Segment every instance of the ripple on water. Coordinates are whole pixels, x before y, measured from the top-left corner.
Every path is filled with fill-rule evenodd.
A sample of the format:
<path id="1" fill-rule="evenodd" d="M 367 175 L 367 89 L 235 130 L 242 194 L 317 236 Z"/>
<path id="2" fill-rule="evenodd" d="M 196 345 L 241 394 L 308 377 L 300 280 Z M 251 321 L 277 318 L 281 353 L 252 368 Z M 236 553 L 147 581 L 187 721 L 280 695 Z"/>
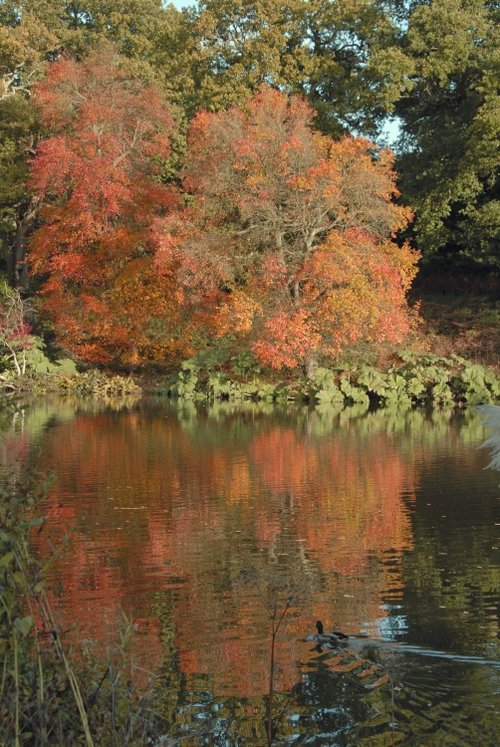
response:
<path id="1" fill-rule="evenodd" d="M 37 469 L 53 471 L 56 477 L 43 510 L 49 519 L 35 541 L 42 557 L 49 557 L 51 544 L 59 545 L 70 524 L 73 550 L 51 568 L 52 602 L 65 627 L 74 622 L 97 640 L 115 632 L 122 608 L 141 624 L 136 650 L 168 675 L 173 730 L 199 744 L 265 744 L 265 694 L 268 688 L 270 613 L 290 593 L 294 600 L 276 642 L 276 707 L 281 743 L 342 744 L 405 743 L 418 745 L 489 744 L 498 732 L 498 670 L 483 664 L 425 658 L 425 652 L 440 650 L 457 655 L 498 659 L 500 509 L 498 475 L 484 470 L 489 457 L 477 448 L 484 435 L 475 414 L 373 413 L 358 417 L 304 408 L 271 414 L 216 410 L 200 414 L 157 401 L 119 412 L 74 410 L 44 429 L 42 420 L 52 416 L 45 405 L 33 419 L 27 414 L 22 435 L 13 429 L 5 455 L 16 452 Z M 355 674 L 332 672 L 327 663 L 311 665 L 312 654 L 301 641 L 318 619 L 352 633 L 365 628 L 371 636 L 419 648 L 419 652 L 378 653 L 382 665 L 392 680 L 371 693 L 362 688 Z"/>

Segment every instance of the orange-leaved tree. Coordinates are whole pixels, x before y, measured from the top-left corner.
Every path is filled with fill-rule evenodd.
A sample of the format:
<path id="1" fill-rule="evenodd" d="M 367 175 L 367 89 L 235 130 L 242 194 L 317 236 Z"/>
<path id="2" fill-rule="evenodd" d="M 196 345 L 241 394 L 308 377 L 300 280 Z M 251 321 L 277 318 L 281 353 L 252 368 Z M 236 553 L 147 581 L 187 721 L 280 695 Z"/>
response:
<path id="1" fill-rule="evenodd" d="M 395 242 L 395 234 L 409 223 L 410 211 L 394 202 L 397 193 L 392 154 L 364 139 L 346 137 L 336 142 L 313 128 L 313 110 L 301 97 L 287 95 L 265 86 L 243 107 L 217 113 L 200 112 L 194 120 L 189 135 L 184 184 L 193 197 L 191 206 L 183 210 L 183 216 L 156 223 L 158 249 L 157 261 L 160 272 L 177 264 L 179 285 L 195 290 L 200 301 L 213 308 L 211 323 L 214 334 L 238 334 L 240 343 L 249 344 L 260 361 L 275 368 L 304 366 L 311 371 L 319 357 L 335 355 L 356 342 L 384 343 L 401 341 L 410 330 L 412 317 L 405 297 L 416 271 L 417 254 Z"/>
<path id="2" fill-rule="evenodd" d="M 52 318 L 61 345 L 82 359 L 97 362 L 135 363 L 168 360 L 180 344 L 176 336 L 179 308 L 172 284 L 177 280 L 169 273 L 158 274 L 150 241 L 150 228 L 155 216 L 169 212 L 177 201 L 176 190 L 160 182 L 162 165 L 169 154 L 173 120 L 160 94 L 131 75 L 124 61 L 108 47 L 101 47 L 82 61 L 62 57 L 49 66 L 46 79 L 35 88 L 34 97 L 43 124 L 49 134 L 40 144 L 32 164 L 32 184 L 42 203 L 41 224 L 32 237 L 30 259 L 32 271 L 43 278 L 42 293 L 46 310 Z"/>

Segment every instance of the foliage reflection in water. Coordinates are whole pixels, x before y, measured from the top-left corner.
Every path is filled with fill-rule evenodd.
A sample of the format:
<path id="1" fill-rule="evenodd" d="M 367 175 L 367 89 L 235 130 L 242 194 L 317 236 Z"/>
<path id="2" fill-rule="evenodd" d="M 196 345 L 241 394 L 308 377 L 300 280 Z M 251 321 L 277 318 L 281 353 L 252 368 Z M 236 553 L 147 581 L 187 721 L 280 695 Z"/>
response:
<path id="1" fill-rule="evenodd" d="M 500 728 L 498 709 L 499 528 L 499 474 L 484 470 L 489 455 L 477 449 L 485 435 L 477 413 L 375 412 L 361 415 L 353 409 L 337 413 L 327 408 L 282 410 L 253 405 L 237 408 L 222 404 L 206 410 L 160 401 L 143 401 L 122 409 L 68 401 L 34 406 L 2 432 L 1 458 L 20 467 L 54 472 L 57 477 L 45 507 L 49 522 L 36 540 L 38 551 L 47 556 L 72 526 L 72 548 L 51 570 L 52 603 L 65 625 L 77 621 L 81 634 L 102 641 L 113 636 L 122 607 L 138 624 L 136 656 L 159 673 L 173 736 L 186 737 L 182 744 L 265 744 L 265 700 L 269 671 L 270 612 L 275 601 L 293 594 L 293 603 L 281 627 L 276 644 L 275 710 L 278 743 L 358 745 L 407 744 L 438 745 L 495 744 Z M 302 641 L 319 617 L 350 633 L 366 630 L 372 638 L 393 642 L 394 647 L 372 651 L 391 678 L 384 686 L 368 691 L 354 672 L 337 672 L 332 660 Z M 425 655 L 438 650 L 451 654 L 446 660 Z M 476 656 L 476 662 L 463 661 L 460 656 Z"/>

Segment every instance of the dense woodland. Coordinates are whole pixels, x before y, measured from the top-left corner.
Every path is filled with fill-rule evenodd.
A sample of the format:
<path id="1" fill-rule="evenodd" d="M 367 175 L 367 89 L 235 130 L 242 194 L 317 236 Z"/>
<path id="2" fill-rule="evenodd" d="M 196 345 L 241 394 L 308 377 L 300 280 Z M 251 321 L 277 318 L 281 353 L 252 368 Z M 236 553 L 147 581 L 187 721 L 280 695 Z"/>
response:
<path id="1" fill-rule="evenodd" d="M 29 0 L 18 2 L 0 1 L 0 225 L 4 276 L 1 323 L 13 349 L 27 345 L 33 329 L 80 361 L 125 367 L 171 366 L 207 347 L 207 341 L 234 357 L 246 355 L 270 369 L 308 371 L 358 345 L 378 349 L 400 344 L 415 328 L 419 315 L 406 299 L 418 265 L 493 268 L 500 266 L 498 179 L 499 4 L 494 0 L 442 0 L 393 2 L 389 0 L 206 1 L 181 11 L 158 0 Z M 393 154 L 383 143 L 397 131 Z"/>

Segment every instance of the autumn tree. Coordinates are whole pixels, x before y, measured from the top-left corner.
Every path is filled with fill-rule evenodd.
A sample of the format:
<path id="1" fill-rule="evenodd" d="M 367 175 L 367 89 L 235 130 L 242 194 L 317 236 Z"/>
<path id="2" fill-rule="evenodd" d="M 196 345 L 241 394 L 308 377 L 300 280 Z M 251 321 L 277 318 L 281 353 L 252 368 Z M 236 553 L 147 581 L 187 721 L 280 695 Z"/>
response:
<path id="1" fill-rule="evenodd" d="M 118 4 L 104 0 L 0 0 L 0 247 L 6 272 L 13 285 L 26 284 L 27 278 L 25 259 L 27 240 L 37 220 L 38 201 L 28 185 L 29 161 L 39 138 L 44 136 L 31 95 L 34 85 L 44 77 L 47 64 L 55 59 L 63 50 L 79 59 L 104 39 L 112 41 L 121 54 L 127 57 L 134 74 L 149 82 L 160 77 L 157 60 L 153 53 L 162 28 L 164 11 L 161 0 L 123 0 Z"/>
<path id="2" fill-rule="evenodd" d="M 415 210 L 414 240 L 427 259 L 436 254 L 457 263 L 467 259 L 483 265 L 499 265 L 498 136 L 500 121 L 498 102 L 499 3 L 488 0 L 413 0 L 407 3 L 384 0 L 289 0 L 282 2 L 247 0 L 202 0 L 195 9 L 173 16 L 156 50 L 160 60 L 162 47 L 176 50 L 172 62 L 165 61 L 170 86 L 178 90 L 190 114 L 200 107 L 212 112 L 240 105 L 265 82 L 289 93 L 302 93 L 315 109 L 315 123 L 321 130 L 336 137 L 354 132 L 377 137 L 388 115 L 395 114 L 403 135 L 398 144 L 398 168 L 403 199 Z"/>
<path id="3" fill-rule="evenodd" d="M 157 222 L 158 270 L 169 272 L 175 263 L 180 288 L 189 289 L 190 299 L 197 298 L 203 308 L 212 307 L 211 330 L 218 336 L 237 334 L 252 349 L 260 361 L 275 368 L 305 366 L 311 372 L 318 357 L 335 355 L 360 340 L 398 343 L 410 329 L 410 316 L 405 296 L 415 272 L 415 256 L 406 246 L 398 247 L 393 234 L 407 225 L 410 213 L 392 201 L 397 194 L 391 154 L 358 137 L 334 141 L 312 127 L 313 109 L 300 97 L 291 97 L 265 86 L 244 107 L 213 114 L 202 112 L 195 118 L 189 135 L 184 184 L 194 202 L 179 215 Z"/>
<path id="4" fill-rule="evenodd" d="M 157 0 L 0 0 L 0 236 L 4 267 L 13 283 L 25 279 L 24 256 L 27 238 L 36 221 L 38 204 L 27 183 L 28 160 L 42 135 L 30 94 L 33 85 L 43 76 L 46 65 L 64 51 L 79 60 L 104 39 L 110 40 L 128 61 L 134 76 L 159 86 L 178 111 L 176 118 L 181 124 L 173 141 L 170 174 L 174 173 L 184 150 L 187 122 L 201 109 L 214 112 L 241 105 L 265 82 L 285 92 L 303 94 L 315 110 L 315 127 L 337 138 L 353 132 L 377 138 L 388 115 L 395 114 L 403 132 L 398 147 L 398 169 L 403 200 L 415 210 L 414 239 L 426 258 L 436 253 L 457 261 L 468 258 L 485 265 L 498 264 L 499 222 L 497 171 L 498 131 L 498 4 L 489 0 L 414 0 L 402 3 L 391 0 L 289 0 L 285 2 L 248 0 L 204 0 L 181 10 Z"/>
<path id="5" fill-rule="evenodd" d="M 159 93 L 131 76 L 124 61 L 108 47 L 103 47 L 80 63 L 68 58 L 59 59 L 50 66 L 46 80 L 37 86 L 34 95 L 43 124 L 52 134 L 41 142 L 32 166 L 32 185 L 43 205 L 40 215 L 42 223 L 32 237 L 30 259 L 32 271 L 44 280 L 42 290 L 45 310 L 53 320 L 60 344 L 81 358 L 91 361 L 133 363 L 153 359 L 157 362 L 169 357 L 174 346 L 171 322 L 175 307 L 168 277 L 164 275 L 158 279 L 148 241 L 148 229 L 155 215 L 170 209 L 176 198 L 174 189 L 163 186 L 160 180 L 163 159 L 170 153 L 169 136 L 173 129 L 172 119 Z"/>

